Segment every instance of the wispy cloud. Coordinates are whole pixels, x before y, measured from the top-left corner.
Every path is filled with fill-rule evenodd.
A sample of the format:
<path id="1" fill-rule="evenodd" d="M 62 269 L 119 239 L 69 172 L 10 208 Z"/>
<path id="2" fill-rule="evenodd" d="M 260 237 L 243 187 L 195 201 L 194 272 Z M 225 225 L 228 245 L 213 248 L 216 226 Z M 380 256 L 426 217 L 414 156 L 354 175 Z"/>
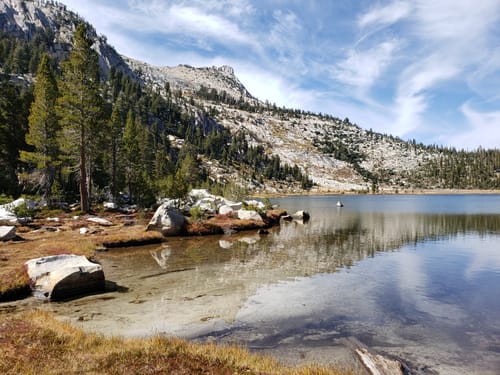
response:
<path id="1" fill-rule="evenodd" d="M 484 148 L 496 148 L 500 147 L 500 133 L 499 129 L 500 119 L 500 110 L 492 111 L 479 111 L 473 108 L 472 104 L 466 101 L 460 108 L 467 121 L 468 125 L 467 130 L 449 136 L 448 143 L 452 145 L 464 145 L 465 148 L 476 148 L 480 146 Z"/>
<path id="2" fill-rule="evenodd" d="M 342 83 L 357 87 L 363 92 L 369 89 L 385 71 L 387 67 L 391 64 L 393 56 L 399 44 L 398 40 L 388 40 L 364 50 L 353 49 L 349 50 L 345 59 L 341 61 L 332 69 L 333 77 Z"/>
<path id="3" fill-rule="evenodd" d="M 410 3 L 406 1 L 394 1 L 394 2 L 381 6 L 372 8 L 368 12 L 361 14 L 358 18 L 358 26 L 363 29 L 365 28 L 372 27 L 377 28 L 395 23 L 405 18 L 410 14 L 412 7 Z"/>

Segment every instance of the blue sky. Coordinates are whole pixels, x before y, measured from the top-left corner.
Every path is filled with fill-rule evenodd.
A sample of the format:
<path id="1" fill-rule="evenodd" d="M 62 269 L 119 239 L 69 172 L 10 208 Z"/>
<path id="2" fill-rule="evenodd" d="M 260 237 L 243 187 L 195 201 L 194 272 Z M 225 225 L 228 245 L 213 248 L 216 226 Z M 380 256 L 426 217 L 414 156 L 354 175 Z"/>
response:
<path id="1" fill-rule="evenodd" d="M 186 64 L 198 67 L 227 64 L 233 67 L 237 76 L 252 94 L 262 100 L 268 100 L 282 106 L 310 110 L 348 118 L 362 127 L 420 142 L 462 148 L 500 148 L 500 0 L 383 0 L 379 1 L 353 0 L 254 0 L 61 0 L 95 26 L 99 34 L 104 34 L 119 53 L 159 66 Z"/>

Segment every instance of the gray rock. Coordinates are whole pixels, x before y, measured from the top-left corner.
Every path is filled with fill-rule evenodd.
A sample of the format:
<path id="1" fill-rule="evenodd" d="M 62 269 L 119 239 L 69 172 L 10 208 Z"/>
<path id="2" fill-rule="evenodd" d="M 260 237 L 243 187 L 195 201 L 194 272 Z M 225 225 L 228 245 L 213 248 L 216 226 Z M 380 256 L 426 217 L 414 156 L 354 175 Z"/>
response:
<path id="1" fill-rule="evenodd" d="M 82 295 L 96 292 L 103 291 L 105 286 L 105 278 L 101 265 L 89 261 L 85 256 L 81 256 L 70 254 L 65 254 L 32 259 L 25 263 L 32 290 L 34 296 L 52 300 L 59 300 L 78 295 Z"/>
<path id="2" fill-rule="evenodd" d="M 301 210 L 296 212 L 292 215 L 293 219 L 299 220 L 303 220 L 305 221 L 309 220 L 310 216 L 308 212 Z"/>
<path id="3" fill-rule="evenodd" d="M 165 236 L 171 236 L 180 234 L 185 229 L 186 223 L 186 218 L 180 213 L 176 210 L 169 208 L 167 203 L 161 205 L 156 211 L 153 217 L 150 221 L 148 225 L 146 230 L 153 230 L 161 232 Z"/>
<path id="4" fill-rule="evenodd" d="M 223 205 L 219 207 L 219 214 L 224 215 L 229 215 L 233 213 L 234 211 L 232 207 L 228 205 Z"/>
<path id="5" fill-rule="evenodd" d="M 110 211 L 116 211 L 120 209 L 119 205 L 117 203 L 113 202 L 104 202 L 103 205 L 104 209 Z"/>
<path id="6" fill-rule="evenodd" d="M 0 226 L 0 241 L 8 241 L 14 239 L 16 236 L 16 227 L 14 226 Z"/>
<path id="7" fill-rule="evenodd" d="M 256 213 L 258 212 L 251 210 L 247 210 L 241 209 L 239 210 L 238 211 L 238 218 L 241 220 L 251 220 L 258 221 L 262 222 L 263 220 L 259 213 Z"/>
<path id="8" fill-rule="evenodd" d="M 86 220 L 103 226 L 112 226 L 113 224 L 112 222 L 106 219 L 98 217 L 90 217 Z"/>

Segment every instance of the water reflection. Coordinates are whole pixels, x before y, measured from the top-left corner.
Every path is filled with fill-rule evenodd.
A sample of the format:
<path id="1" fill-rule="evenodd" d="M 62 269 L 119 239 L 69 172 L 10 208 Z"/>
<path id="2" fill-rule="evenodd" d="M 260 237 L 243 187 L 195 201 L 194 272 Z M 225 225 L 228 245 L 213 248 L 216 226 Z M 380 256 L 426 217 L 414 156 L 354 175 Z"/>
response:
<path id="1" fill-rule="evenodd" d="M 338 351 L 348 337 L 353 337 L 377 349 L 394 354 L 445 373 L 454 361 L 463 365 L 468 349 L 482 360 L 484 373 L 495 374 L 490 370 L 500 363 L 492 357 L 500 349 L 500 252 L 497 244 L 500 237 L 500 197 L 343 197 L 344 208 L 336 208 L 337 197 L 282 198 L 279 203 L 290 212 L 306 208 L 312 216 L 308 222 L 285 222 L 265 235 L 246 233 L 208 237 L 171 239 L 165 245 L 112 251 L 99 255 L 107 278 L 129 288 L 129 293 L 117 294 L 113 300 L 86 300 L 57 306 L 59 313 L 75 320 L 86 310 L 97 312 L 93 320 L 79 323 L 88 328 L 114 334 L 141 335 L 160 332 L 182 336 L 244 343 L 253 348 L 265 348 L 292 362 L 297 359 L 328 361 L 341 355 Z M 436 358 L 436 353 L 444 353 L 444 357 Z M 449 363 L 446 369 L 440 362 Z"/>

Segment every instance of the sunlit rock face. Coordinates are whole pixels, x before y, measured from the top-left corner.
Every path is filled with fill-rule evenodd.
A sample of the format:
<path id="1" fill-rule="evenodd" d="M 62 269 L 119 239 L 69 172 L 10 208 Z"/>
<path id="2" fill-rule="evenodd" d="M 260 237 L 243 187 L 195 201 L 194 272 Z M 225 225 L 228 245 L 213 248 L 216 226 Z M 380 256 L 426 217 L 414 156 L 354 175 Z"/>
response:
<path id="1" fill-rule="evenodd" d="M 72 297 L 94 293 L 104 290 L 105 283 L 104 272 L 100 264 L 90 262 L 85 256 L 80 256 L 69 254 L 64 254 L 28 260 L 25 264 L 32 288 L 33 295 L 37 297 L 52 300 L 60 300 Z"/>

